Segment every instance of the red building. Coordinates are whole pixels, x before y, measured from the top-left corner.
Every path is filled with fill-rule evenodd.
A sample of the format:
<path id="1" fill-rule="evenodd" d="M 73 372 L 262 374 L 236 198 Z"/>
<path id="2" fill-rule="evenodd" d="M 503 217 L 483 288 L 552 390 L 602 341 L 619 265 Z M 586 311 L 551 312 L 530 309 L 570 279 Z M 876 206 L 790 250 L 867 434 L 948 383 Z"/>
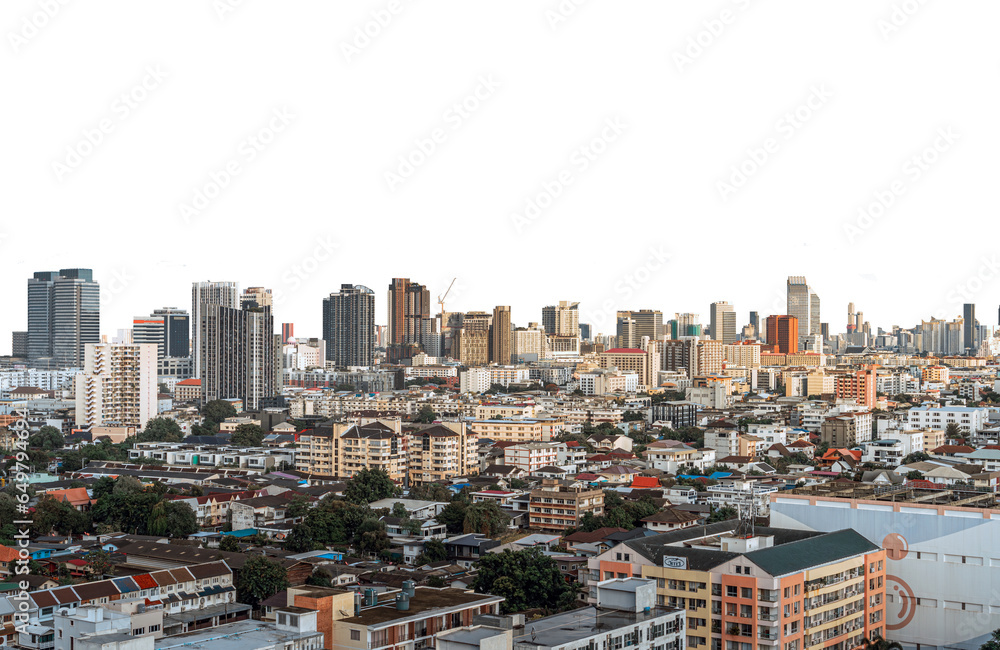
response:
<path id="1" fill-rule="evenodd" d="M 775 346 L 775 351 L 784 354 L 794 354 L 798 352 L 798 320 L 795 316 L 781 315 L 771 315 L 766 320 L 767 345 Z"/>
<path id="2" fill-rule="evenodd" d="M 864 369 L 853 372 L 837 375 L 835 379 L 835 398 L 840 399 L 853 399 L 858 403 L 873 409 L 876 399 L 876 365 L 867 365 Z"/>

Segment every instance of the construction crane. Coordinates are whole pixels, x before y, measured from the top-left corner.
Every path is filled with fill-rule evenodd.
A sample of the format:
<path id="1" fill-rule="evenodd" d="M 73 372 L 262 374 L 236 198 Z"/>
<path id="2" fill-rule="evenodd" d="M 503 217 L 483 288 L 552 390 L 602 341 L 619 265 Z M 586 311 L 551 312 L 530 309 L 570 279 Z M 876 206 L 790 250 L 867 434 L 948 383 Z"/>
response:
<path id="1" fill-rule="evenodd" d="M 444 300 L 450 292 L 455 283 L 458 278 L 453 278 L 448 288 L 444 293 L 444 294 L 439 296 L 437 300 L 439 304 L 439 312 L 444 315 Z"/>

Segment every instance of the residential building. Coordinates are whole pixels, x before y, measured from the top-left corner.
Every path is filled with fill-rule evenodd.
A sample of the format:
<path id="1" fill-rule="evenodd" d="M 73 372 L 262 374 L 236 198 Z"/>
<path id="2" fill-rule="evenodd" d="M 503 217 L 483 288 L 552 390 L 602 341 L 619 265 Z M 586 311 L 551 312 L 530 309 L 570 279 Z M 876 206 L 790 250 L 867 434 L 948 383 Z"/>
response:
<path id="1" fill-rule="evenodd" d="M 29 337 L 27 331 L 12 331 L 12 351 L 11 356 L 15 358 L 27 359 L 29 355 Z"/>
<path id="2" fill-rule="evenodd" d="M 77 426 L 85 428 L 109 425 L 142 428 L 158 414 L 157 401 L 156 346 L 152 344 L 110 344 L 106 342 L 86 345 L 83 372 L 75 378 L 75 410 Z"/>
<path id="3" fill-rule="evenodd" d="M 458 345 L 458 351 L 453 350 L 453 356 L 467 366 L 487 366 L 490 361 L 490 348 L 492 325 L 492 316 L 485 312 L 474 312 L 465 313 L 462 322 L 462 326 L 455 341 Z"/>
<path id="4" fill-rule="evenodd" d="M 210 303 L 201 303 L 197 309 L 200 313 L 199 334 L 202 392 L 202 403 L 220 399 L 240 399 L 247 410 L 257 410 L 266 399 L 279 394 L 281 383 L 280 335 L 274 334 L 274 322 L 270 306 L 259 304 L 246 294 L 239 309 Z"/>
<path id="5" fill-rule="evenodd" d="M 781 354 L 795 354 L 799 352 L 800 324 L 796 316 L 782 315 L 771 315 L 766 318 L 767 345 L 773 346 L 775 351 Z"/>
<path id="6" fill-rule="evenodd" d="M 202 335 L 201 324 L 203 316 L 202 305 L 215 305 L 231 309 L 237 309 L 239 305 L 239 291 L 237 283 L 224 281 L 218 282 L 207 281 L 203 282 L 194 282 L 192 286 L 191 335 L 191 354 L 193 358 L 192 369 L 194 373 L 194 378 L 202 378 Z"/>
<path id="7" fill-rule="evenodd" d="M 326 360 L 338 368 L 359 367 L 371 367 L 374 362 L 375 333 L 374 310 L 374 291 L 361 285 L 342 284 L 339 293 L 332 293 L 323 300 L 323 338 L 326 342 Z"/>
<path id="8" fill-rule="evenodd" d="M 978 433 L 983 429 L 988 419 L 988 409 L 977 407 L 941 406 L 924 405 L 911 408 L 907 411 L 906 428 L 911 429 L 946 429 L 948 424 L 955 424 L 965 433 Z"/>
<path id="9" fill-rule="evenodd" d="M 578 527 L 582 516 L 588 512 L 600 517 L 604 512 L 604 494 L 602 489 L 589 487 L 553 479 L 544 479 L 541 486 L 531 491 L 529 502 L 529 528 L 547 531 L 559 531 Z"/>
<path id="10" fill-rule="evenodd" d="M 512 334 L 511 311 L 510 306 L 498 306 L 494 308 L 490 328 L 490 342 L 489 359 L 491 363 L 506 365 L 511 363 L 512 355 Z"/>
<path id="11" fill-rule="evenodd" d="M 455 477 L 478 473 L 478 437 L 471 434 L 465 422 L 444 422 L 417 431 L 411 434 L 408 444 L 408 474 L 410 485 L 432 482 L 446 482 Z"/>
<path id="12" fill-rule="evenodd" d="M 533 442 L 538 441 L 547 442 L 559 434 L 565 427 L 562 420 L 538 419 L 494 419 L 486 420 L 476 419 L 468 423 L 471 432 L 480 438 L 487 438 L 495 441 L 516 442 Z"/>
<path id="13" fill-rule="evenodd" d="M 634 372 L 638 375 L 641 385 L 647 387 L 658 387 L 658 378 L 657 373 L 660 368 L 659 354 L 653 344 L 649 344 L 645 350 L 634 348 L 613 348 L 598 355 L 600 367 L 604 369 L 615 368 L 623 373 Z"/>
<path id="14" fill-rule="evenodd" d="M 393 278 L 389 286 L 388 299 L 388 311 L 389 319 L 387 333 L 388 360 L 395 363 L 422 351 L 436 357 L 439 353 L 439 339 L 435 319 L 431 317 L 431 299 L 429 291 L 425 286 L 412 282 L 407 278 Z"/>
<path id="15" fill-rule="evenodd" d="M 837 414 L 826 418 L 821 425 L 820 434 L 821 441 L 833 448 L 851 448 L 861 443 L 869 442 L 872 438 L 872 417 L 869 411 Z"/>
<path id="16" fill-rule="evenodd" d="M 685 648 L 858 648 L 867 639 L 885 635 L 886 552 L 850 528 L 828 533 L 760 527 L 752 531 L 737 530 L 738 521 L 730 521 L 685 528 L 655 536 L 628 540 L 588 560 L 592 602 L 596 600 L 601 578 L 636 576 L 657 581 L 657 604 L 686 610 Z"/>
<path id="17" fill-rule="evenodd" d="M 836 399 L 854 400 L 855 403 L 871 408 L 875 408 L 876 392 L 876 372 L 878 366 L 869 365 L 860 370 L 835 375 L 835 395 Z"/>
<path id="18" fill-rule="evenodd" d="M 504 458 L 503 464 L 507 466 L 515 466 L 531 474 L 542 468 L 558 464 L 559 450 L 565 443 L 555 443 L 534 442 L 513 445 L 503 448 Z"/>
<path id="19" fill-rule="evenodd" d="M 579 302 L 560 301 L 557 305 L 543 307 L 542 314 L 542 325 L 545 331 L 551 335 L 576 337 L 580 337 L 579 308 Z"/>
<path id="20" fill-rule="evenodd" d="M 548 340 L 545 330 L 539 327 L 537 323 L 531 322 L 527 328 L 515 328 L 513 332 L 512 353 L 517 362 L 539 361 L 548 358 Z"/>

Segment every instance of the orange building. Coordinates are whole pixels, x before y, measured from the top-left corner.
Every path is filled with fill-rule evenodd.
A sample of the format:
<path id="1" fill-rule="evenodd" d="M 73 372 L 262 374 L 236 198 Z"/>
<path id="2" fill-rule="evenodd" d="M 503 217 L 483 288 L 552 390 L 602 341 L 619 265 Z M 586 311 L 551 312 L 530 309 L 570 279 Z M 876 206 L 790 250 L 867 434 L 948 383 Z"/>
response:
<path id="1" fill-rule="evenodd" d="M 624 542 L 588 560 L 588 585 L 611 577 L 636 576 L 657 580 L 657 604 L 683 608 L 687 615 L 687 647 L 708 648 L 858 648 L 868 639 L 885 635 L 885 551 L 851 529 L 827 533 L 811 531 L 758 527 L 752 536 L 735 532 L 739 521 L 729 520 Z"/>
<path id="2" fill-rule="evenodd" d="M 794 354 L 798 352 L 798 343 L 799 335 L 797 318 L 789 315 L 770 315 L 766 320 L 767 345 L 776 346 L 774 351 L 784 354 Z"/>
<path id="3" fill-rule="evenodd" d="M 857 404 L 866 406 L 873 409 L 876 401 L 876 375 L 877 365 L 867 365 L 861 370 L 835 376 L 835 398 L 840 399 L 854 399 Z"/>

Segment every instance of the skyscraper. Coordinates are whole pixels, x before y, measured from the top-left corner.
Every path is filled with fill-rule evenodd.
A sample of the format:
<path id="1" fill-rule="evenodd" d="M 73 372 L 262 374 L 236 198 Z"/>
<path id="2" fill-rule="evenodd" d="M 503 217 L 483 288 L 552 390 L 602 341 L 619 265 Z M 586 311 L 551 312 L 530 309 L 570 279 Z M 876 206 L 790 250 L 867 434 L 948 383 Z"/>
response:
<path id="1" fill-rule="evenodd" d="M 711 304 L 710 309 L 710 321 L 711 335 L 713 340 L 721 341 L 724 344 L 732 344 L 737 340 L 736 325 L 736 318 L 734 306 L 725 301 L 720 301 Z"/>
<path id="2" fill-rule="evenodd" d="M 144 317 L 138 316 L 133 319 L 133 339 L 136 344 L 148 343 L 157 345 L 157 359 L 161 360 L 167 357 L 185 358 L 190 356 L 190 348 L 189 335 L 191 326 L 189 312 L 173 307 L 165 307 L 153 311 L 152 315 Z"/>
<path id="3" fill-rule="evenodd" d="M 975 354 L 977 347 L 975 312 L 975 304 L 964 304 L 963 309 L 964 335 L 964 343 L 965 349 L 968 354 Z"/>
<path id="4" fill-rule="evenodd" d="M 486 366 L 489 362 L 490 335 L 492 328 L 492 316 L 485 312 L 468 312 L 463 315 L 461 330 L 453 342 L 458 344 L 458 350 L 453 350 L 453 357 L 468 366 Z"/>
<path id="5" fill-rule="evenodd" d="M 360 366 L 366 367 L 372 365 L 374 360 L 375 334 L 374 309 L 374 291 L 362 285 L 342 284 L 339 293 L 331 293 L 329 297 L 323 300 L 323 338 L 326 342 L 326 359 L 337 367 Z"/>
<path id="6" fill-rule="evenodd" d="M 637 348 L 640 340 L 637 333 L 637 325 L 635 320 L 627 315 L 630 312 L 619 312 L 616 325 L 616 347 L 626 349 Z"/>
<path id="7" fill-rule="evenodd" d="M 557 305 L 543 307 L 542 314 L 542 325 L 547 334 L 561 336 L 579 336 L 579 302 L 560 301 Z"/>
<path id="8" fill-rule="evenodd" d="M 783 354 L 793 354 L 798 352 L 799 336 L 798 320 L 795 316 L 781 315 L 771 315 L 766 319 L 767 341 L 768 345 L 776 346 L 776 351 Z"/>
<path id="9" fill-rule="evenodd" d="M 38 272 L 28 282 L 28 354 L 32 361 L 51 358 L 54 363 L 64 366 L 81 367 L 84 361 L 86 344 L 100 342 L 100 289 L 90 269 L 63 269 L 58 272 Z"/>
<path id="10" fill-rule="evenodd" d="M 441 349 L 437 330 L 436 319 L 431 317 L 431 300 L 429 291 L 425 286 L 412 282 L 407 278 L 393 278 L 389 286 L 388 299 L 388 353 L 389 361 L 394 362 L 411 357 L 417 352 L 421 350 L 435 357 Z"/>
<path id="11" fill-rule="evenodd" d="M 287 344 L 290 339 L 294 338 L 294 323 L 282 323 L 281 326 L 281 338 L 282 344 Z"/>
<path id="12" fill-rule="evenodd" d="M 618 311 L 616 316 L 620 319 L 625 318 L 633 319 L 635 327 L 635 339 L 636 345 L 644 337 L 648 337 L 650 341 L 658 341 L 665 333 L 664 328 L 662 312 L 658 310 L 642 309 L 643 310 Z"/>
<path id="13" fill-rule="evenodd" d="M 804 337 L 808 335 L 821 335 L 820 322 L 820 300 L 818 296 L 807 284 L 804 276 L 789 276 L 787 282 L 787 292 L 786 299 L 788 315 L 793 316 L 797 319 L 799 336 Z"/>
<path id="14" fill-rule="evenodd" d="M 493 311 L 490 333 L 490 362 L 502 365 L 511 364 L 512 352 L 511 348 L 512 336 L 511 310 L 510 306 L 496 306 Z"/>
<path id="15" fill-rule="evenodd" d="M 242 300 L 240 309 L 203 302 L 200 306 L 199 336 L 202 389 L 202 403 L 219 399 L 241 399 L 246 410 L 260 409 L 262 401 L 280 394 L 280 336 L 274 334 L 274 323 L 270 305 L 258 306 L 251 294 L 250 299 Z"/>
<path id="16" fill-rule="evenodd" d="M 202 366 L 201 355 L 202 346 L 200 338 L 203 305 L 216 305 L 233 309 L 238 308 L 238 296 L 239 292 L 237 283 L 224 281 L 218 282 L 207 281 L 203 282 L 194 282 L 192 287 L 191 334 L 191 349 L 194 377 L 199 379 Z"/>
<path id="17" fill-rule="evenodd" d="M 761 335 L 760 326 L 759 315 L 757 311 L 751 311 L 749 314 L 749 323 L 753 330 L 753 335 L 759 339 L 760 339 Z"/>

